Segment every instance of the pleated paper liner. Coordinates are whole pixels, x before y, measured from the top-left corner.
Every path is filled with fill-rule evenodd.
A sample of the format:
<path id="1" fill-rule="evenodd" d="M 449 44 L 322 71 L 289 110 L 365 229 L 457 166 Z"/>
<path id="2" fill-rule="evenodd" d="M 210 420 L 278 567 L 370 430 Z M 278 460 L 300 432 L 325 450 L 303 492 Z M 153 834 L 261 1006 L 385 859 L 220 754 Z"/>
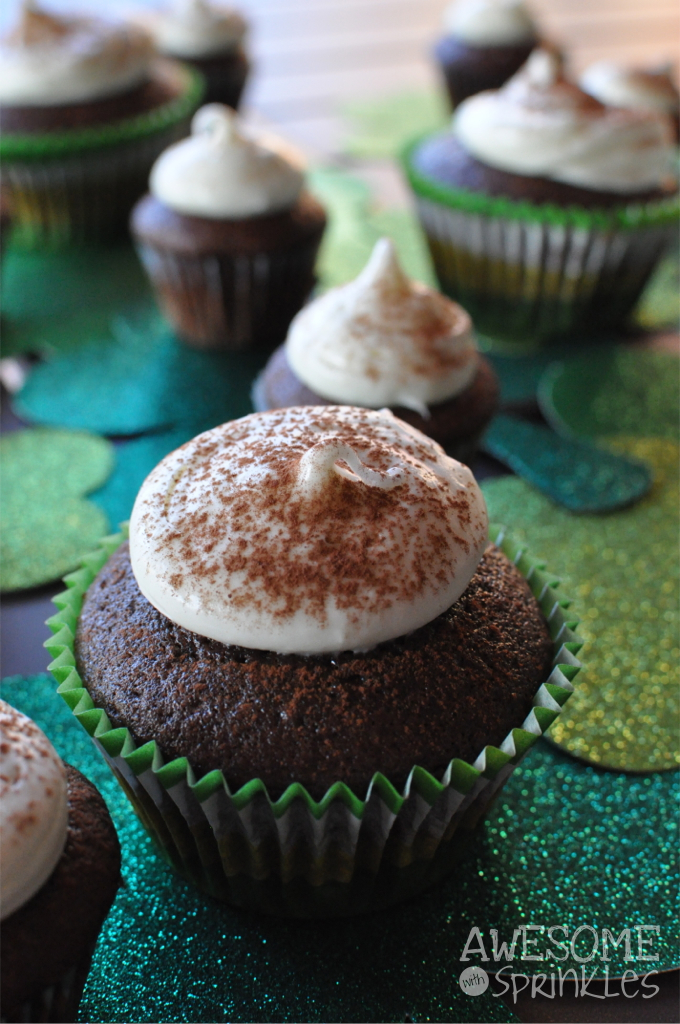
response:
<path id="1" fill-rule="evenodd" d="M 20 1021 L 24 1024 L 41 1024 L 45 1022 L 76 1021 L 78 1009 L 89 972 L 94 951 L 94 944 L 78 963 L 65 974 L 58 982 L 35 993 L 30 1000 L 20 1004 L 8 1004 L 7 1000 L 3 1001 L 0 1024 L 11 1024 L 16 1021 Z"/>
<path id="2" fill-rule="evenodd" d="M 201 102 L 204 86 L 201 76 L 187 66 L 159 58 L 154 66 L 155 73 L 173 88 L 175 95 L 155 109 L 105 125 L 60 131 L 35 133 L 4 133 L 0 143 L 0 157 L 12 207 L 14 243 L 22 247 L 56 248 L 71 244 L 95 243 L 126 234 L 129 211 L 146 189 L 151 165 L 164 149 L 188 133 L 191 117 Z"/>
<path id="3" fill-rule="evenodd" d="M 411 160 L 419 139 L 402 155 L 405 172 L 415 196 L 417 210 L 442 291 L 466 306 L 479 330 L 501 349 L 532 351 L 543 341 L 576 333 L 595 337 L 624 325 L 650 276 L 675 237 L 680 209 L 677 195 L 648 204 L 631 204 L 605 210 L 564 207 L 490 196 L 434 182 L 416 171 Z"/>
<path id="4" fill-rule="evenodd" d="M 104 563 L 125 538 L 125 532 L 102 540 L 101 548 L 83 559 L 81 568 L 64 579 L 68 589 L 53 600 L 60 610 L 47 621 L 55 636 L 45 643 L 54 659 L 49 667 L 59 684 L 58 690 L 103 755 L 162 854 L 179 873 L 209 895 L 235 905 L 295 917 L 343 916 L 379 909 L 415 895 L 449 872 L 468 843 L 470 834 L 522 757 L 558 716 L 573 690 L 572 682 L 582 665 L 576 655 L 582 645 L 566 612 L 569 602 L 556 596 L 557 580 L 544 572 L 544 567 L 496 526 L 489 534 L 525 576 L 548 622 L 554 645 L 554 667 L 534 697 L 532 710 L 522 724 L 510 731 L 500 747 L 486 746 L 472 765 L 454 758 L 440 781 L 416 765 L 401 793 L 382 775 L 376 772 L 363 801 L 341 781 L 332 786 L 321 801 L 316 803 L 301 784 L 290 785 L 279 799 L 272 800 L 261 780 L 254 779 L 233 793 L 220 770 L 197 779 L 185 757 L 166 762 L 155 741 L 138 746 L 127 728 L 113 728 L 104 711 L 94 706 L 75 666 L 74 637 L 84 594 Z"/>

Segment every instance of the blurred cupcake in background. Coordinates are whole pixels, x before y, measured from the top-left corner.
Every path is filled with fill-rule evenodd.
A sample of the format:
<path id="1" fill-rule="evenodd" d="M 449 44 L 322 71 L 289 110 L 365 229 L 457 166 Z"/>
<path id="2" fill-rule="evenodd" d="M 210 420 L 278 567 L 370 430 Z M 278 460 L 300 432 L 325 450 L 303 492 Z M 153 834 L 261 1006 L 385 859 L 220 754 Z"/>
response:
<path id="1" fill-rule="evenodd" d="M 244 17 L 234 8 L 211 3 L 206 0 L 171 0 L 170 5 L 160 10 L 140 12 L 134 19 L 150 33 L 157 51 L 162 55 L 183 60 L 199 70 L 206 80 L 205 103 L 220 102 L 238 108 L 250 67 L 244 44 L 248 26 Z"/>
<path id="2" fill-rule="evenodd" d="M 276 136 L 247 127 L 228 106 L 212 104 L 202 108 L 193 119 L 191 136 L 169 148 L 155 163 L 149 181 L 150 192 L 134 208 L 130 227 L 161 307 L 181 339 L 196 347 L 232 349 L 257 348 L 270 351 L 284 339 L 290 322 L 306 300 L 314 284 L 314 264 L 326 223 L 325 210 L 305 188 L 304 159 L 296 149 Z"/>
<path id="3" fill-rule="evenodd" d="M 384 238 L 376 244 L 372 257 L 358 278 L 319 297 L 302 310 L 292 322 L 285 345 L 276 350 L 255 385 L 253 398 L 257 411 L 293 406 L 346 404 L 377 409 L 387 407 L 402 419 L 443 445 L 451 455 L 465 463 L 473 457 L 481 434 L 497 409 L 499 389 L 492 367 L 477 351 L 470 318 L 464 309 L 427 286 L 408 279 L 400 267 L 391 240 Z"/>
<path id="4" fill-rule="evenodd" d="M 636 68 L 628 68 L 615 62 L 601 61 L 590 65 L 581 76 L 579 84 L 583 90 L 608 106 L 654 111 L 669 116 L 674 123 L 676 140 L 680 139 L 680 95 L 672 77 L 670 66 L 655 70 Z"/>
<path id="5" fill-rule="evenodd" d="M 187 132 L 189 119 L 201 98 L 201 84 L 193 72 L 179 64 L 155 58 L 150 38 L 139 29 L 98 16 L 47 13 L 30 0 L 24 0 L 17 24 L 0 40 L 0 155 L 19 239 L 29 245 L 53 245 L 104 240 L 125 233 L 128 212 L 144 189 L 152 162 L 167 145 Z"/>
<path id="6" fill-rule="evenodd" d="M 444 11 L 444 35 L 435 46 L 434 54 L 444 78 L 453 109 L 469 96 L 484 90 L 499 88 L 523 65 L 538 42 L 536 25 L 526 5 L 520 0 L 455 0 Z"/>
<path id="7" fill-rule="evenodd" d="M 590 335 L 622 327 L 652 271 L 676 234 L 678 216 L 677 183 L 672 173 L 674 151 L 670 119 L 654 112 L 607 107 L 565 79 L 555 54 L 539 49 L 501 90 L 481 93 L 466 100 L 455 112 L 451 129 L 413 144 L 405 153 L 405 165 L 442 290 L 468 308 L 478 329 L 498 339 L 522 344 L 578 331 Z"/>
<path id="8" fill-rule="evenodd" d="M 3 1020 L 29 1022 L 76 1021 L 78 1008 L 97 937 L 119 887 L 121 858 L 117 835 L 102 796 L 91 783 L 74 768 L 62 762 L 48 739 L 32 720 L 0 700 L 0 850 L 2 858 L 1 897 L 2 940 L 1 987 Z"/>

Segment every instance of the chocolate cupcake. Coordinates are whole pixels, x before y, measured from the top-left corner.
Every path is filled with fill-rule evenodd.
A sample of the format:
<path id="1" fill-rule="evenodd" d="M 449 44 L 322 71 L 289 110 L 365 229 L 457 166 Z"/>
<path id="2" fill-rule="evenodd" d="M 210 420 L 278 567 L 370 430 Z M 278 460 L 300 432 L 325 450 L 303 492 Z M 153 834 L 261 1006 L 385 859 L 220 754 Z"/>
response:
<path id="1" fill-rule="evenodd" d="M 673 150 L 670 120 L 655 113 L 606 107 L 564 78 L 555 55 L 538 49 L 519 73 L 500 90 L 473 95 L 456 110 L 451 130 L 411 145 L 405 155 L 405 164 L 442 291 L 466 305 L 479 329 L 496 340 L 525 345 L 578 332 L 590 336 L 622 328 L 651 273 L 675 235 L 678 216 L 677 185 L 671 174 Z"/>
<path id="2" fill-rule="evenodd" d="M 163 853 L 180 872 L 210 894 L 236 904 L 304 917 L 354 913 L 395 902 L 419 891 L 451 867 L 468 834 L 524 752 L 554 718 L 570 692 L 577 645 L 545 576 L 511 544 L 488 548 L 485 503 L 472 474 L 429 439 L 389 413 L 346 407 L 305 408 L 256 414 L 204 433 L 163 460 L 140 489 L 131 520 L 129 549 L 114 538 L 69 581 L 73 589 L 51 624 L 64 697 L 88 727 Z"/>
<path id="3" fill-rule="evenodd" d="M 2 827 L 1 931 L 2 935 L 1 992 L 3 1021 L 75 1021 L 96 940 L 120 884 L 120 851 L 117 836 L 104 802 L 95 787 L 73 767 L 63 764 L 45 736 L 30 719 L 0 700 Z"/>
<path id="4" fill-rule="evenodd" d="M 154 59 L 150 39 L 139 30 L 98 17 L 49 15 L 27 0 L 22 7 L 19 23 L 0 43 L 0 158 L 15 217 L 15 239 L 25 245 L 50 246 L 107 240 L 125 234 L 130 209 L 145 188 L 150 167 L 161 150 L 187 132 L 189 118 L 200 101 L 202 86 L 193 72 L 176 63 Z"/>
<path id="5" fill-rule="evenodd" d="M 234 350 L 252 348 L 270 351 L 284 339 L 291 320 L 302 306 L 314 284 L 314 264 L 326 222 L 324 209 L 304 188 L 303 158 L 280 138 L 249 130 L 228 107 L 213 103 L 199 110 L 192 123 L 192 136 L 164 152 L 152 169 L 149 194 L 139 201 L 132 213 L 131 231 L 161 307 L 181 339 L 196 347 Z"/>
<path id="6" fill-rule="evenodd" d="M 285 345 L 276 350 L 253 388 L 253 402 L 258 411 L 293 406 L 339 404 L 391 409 L 399 417 L 443 445 L 450 455 L 466 463 L 472 459 L 481 435 L 498 408 L 499 385 L 492 367 L 476 350 L 470 318 L 461 307 L 426 286 L 409 280 L 399 265 L 392 243 L 386 238 L 377 243 L 370 261 L 357 279 L 318 298 L 300 312 L 291 325 Z"/>
<path id="7" fill-rule="evenodd" d="M 149 32 L 159 54 L 186 61 L 202 74 L 206 82 L 205 103 L 220 102 L 237 110 L 250 68 L 249 61 L 243 45 L 247 30 L 247 22 L 241 14 L 233 8 L 211 3 L 206 0 L 171 0 L 170 6 L 165 9 L 140 13 L 135 20 Z"/>
<path id="8" fill-rule="evenodd" d="M 670 67 L 655 69 L 628 68 L 613 62 L 602 61 L 593 64 L 586 68 L 579 81 L 581 88 L 604 104 L 610 106 L 653 111 L 671 118 L 675 129 L 676 142 L 680 140 L 680 95 L 672 77 Z"/>
<path id="9" fill-rule="evenodd" d="M 468 97 L 484 90 L 499 88 L 521 68 L 538 42 L 535 24 L 525 4 L 520 0 L 455 0 L 444 12 L 444 35 L 435 46 L 434 55 L 443 76 L 452 109 Z"/>

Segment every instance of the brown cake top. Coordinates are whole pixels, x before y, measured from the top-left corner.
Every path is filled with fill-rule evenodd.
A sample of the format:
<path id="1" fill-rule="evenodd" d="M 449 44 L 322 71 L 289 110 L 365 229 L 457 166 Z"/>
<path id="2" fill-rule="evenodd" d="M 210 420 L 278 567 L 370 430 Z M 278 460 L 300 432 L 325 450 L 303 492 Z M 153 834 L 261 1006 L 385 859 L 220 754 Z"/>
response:
<path id="1" fill-rule="evenodd" d="M 468 468 L 448 457 L 440 446 L 386 411 L 327 406 L 284 409 L 248 416 L 204 433 L 165 458 L 146 480 L 135 503 L 130 526 L 131 561 L 141 591 L 156 608 L 173 621 L 201 635 L 253 648 L 303 654 L 366 649 L 425 625 L 458 599 L 473 575 L 486 544 L 487 516 L 481 492 Z"/>

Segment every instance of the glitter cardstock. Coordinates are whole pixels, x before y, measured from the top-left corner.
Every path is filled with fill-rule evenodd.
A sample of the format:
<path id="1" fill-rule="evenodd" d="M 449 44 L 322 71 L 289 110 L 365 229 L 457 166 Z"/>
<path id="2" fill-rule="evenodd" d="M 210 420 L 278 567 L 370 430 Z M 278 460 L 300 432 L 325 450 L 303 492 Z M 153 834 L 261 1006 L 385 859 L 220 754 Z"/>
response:
<path id="1" fill-rule="evenodd" d="M 107 801 L 122 844 L 124 884 L 101 933 L 80 1011 L 80 1020 L 94 1022 L 308 1021 L 513 1021 L 518 1018 L 490 990 L 472 999 L 460 989 L 461 959 L 471 928 L 478 927 L 488 943 L 491 928 L 508 940 L 521 924 L 562 925 L 571 935 L 582 925 L 619 932 L 641 925 L 658 925 L 653 968 L 664 970 L 678 966 L 679 925 L 674 905 L 678 882 L 675 848 L 674 804 L 678 793 L 677 773 L 631 776 L 586 766 L 539 741 L 503 789 L 485 822 L 470 837 L 469 846 L 456 874 L 418 898 L 385 912 L 353 919 L 318 922 L 289 921 L 234 910 L 202 896 L 161 862 L 109 769 L 55 690 L 54 680 L 48 675 L 4 681 L 1 696 L 35 719 L 62 755 L 95 782 Z M 611 950 L 610 978 L 630 968 L 644 973 L 650 965 L 624 961 L 623 946 Z M 569 960 L 559 966 L 581 972 L 581 963 Z M 529 973 L 543 964 L 521 964 L 515 969 Z"/>
<path id="2" fill-rule="evenodd" d="M 0 465 L 2 477 L 0 496 L 0 582 L 2 591 L 12 591 L 41 585 L 57 579 L 77 566 L 80 556 L 89 551 L 110 528 L 105 512 L 83 497 L 104 483 L 111 472 L 114 462 L 113 446 L 103 438 L 61 430 L 26 429 L 7 433 L 0 441 Z"/>
<path id="3" fill-rule="evenodd" d="M 598 437 L 616 435 L 665 438 L 678 441 L 680 433 L 680 364 L 676 356 L 659 352 L 648 352 L 617 346 L 613 348 L 559 362 L 547 371 L 539 386 L 539 400 L 545 416 L 558 432 L 585 437 Z"/>
<path id="4" fill-rule="evenodd" d="M 586 641 L 583 658 L 588 667 L 568 706 L 549 734 L 549 739 L 575 756 L 607 768 L 632 771 L 658 771 L 676 766 L 680 759 L 677 742 L 679 636 L 678 539 L 678 445 L 672 442 L 654 438 L 620 440 L 615 448 L 652 465 L 656 481 L 649 495 L 632 507 L 606 516 L 574 516 L 560 509 L 520 479 L 509 477 L 486 482 L 483 487 L 492 521 L 504 523 L 519 540 L 530 540 L 533 552 L 546 560 L 574 601 L 580 618 L 579 631 Z"/>

